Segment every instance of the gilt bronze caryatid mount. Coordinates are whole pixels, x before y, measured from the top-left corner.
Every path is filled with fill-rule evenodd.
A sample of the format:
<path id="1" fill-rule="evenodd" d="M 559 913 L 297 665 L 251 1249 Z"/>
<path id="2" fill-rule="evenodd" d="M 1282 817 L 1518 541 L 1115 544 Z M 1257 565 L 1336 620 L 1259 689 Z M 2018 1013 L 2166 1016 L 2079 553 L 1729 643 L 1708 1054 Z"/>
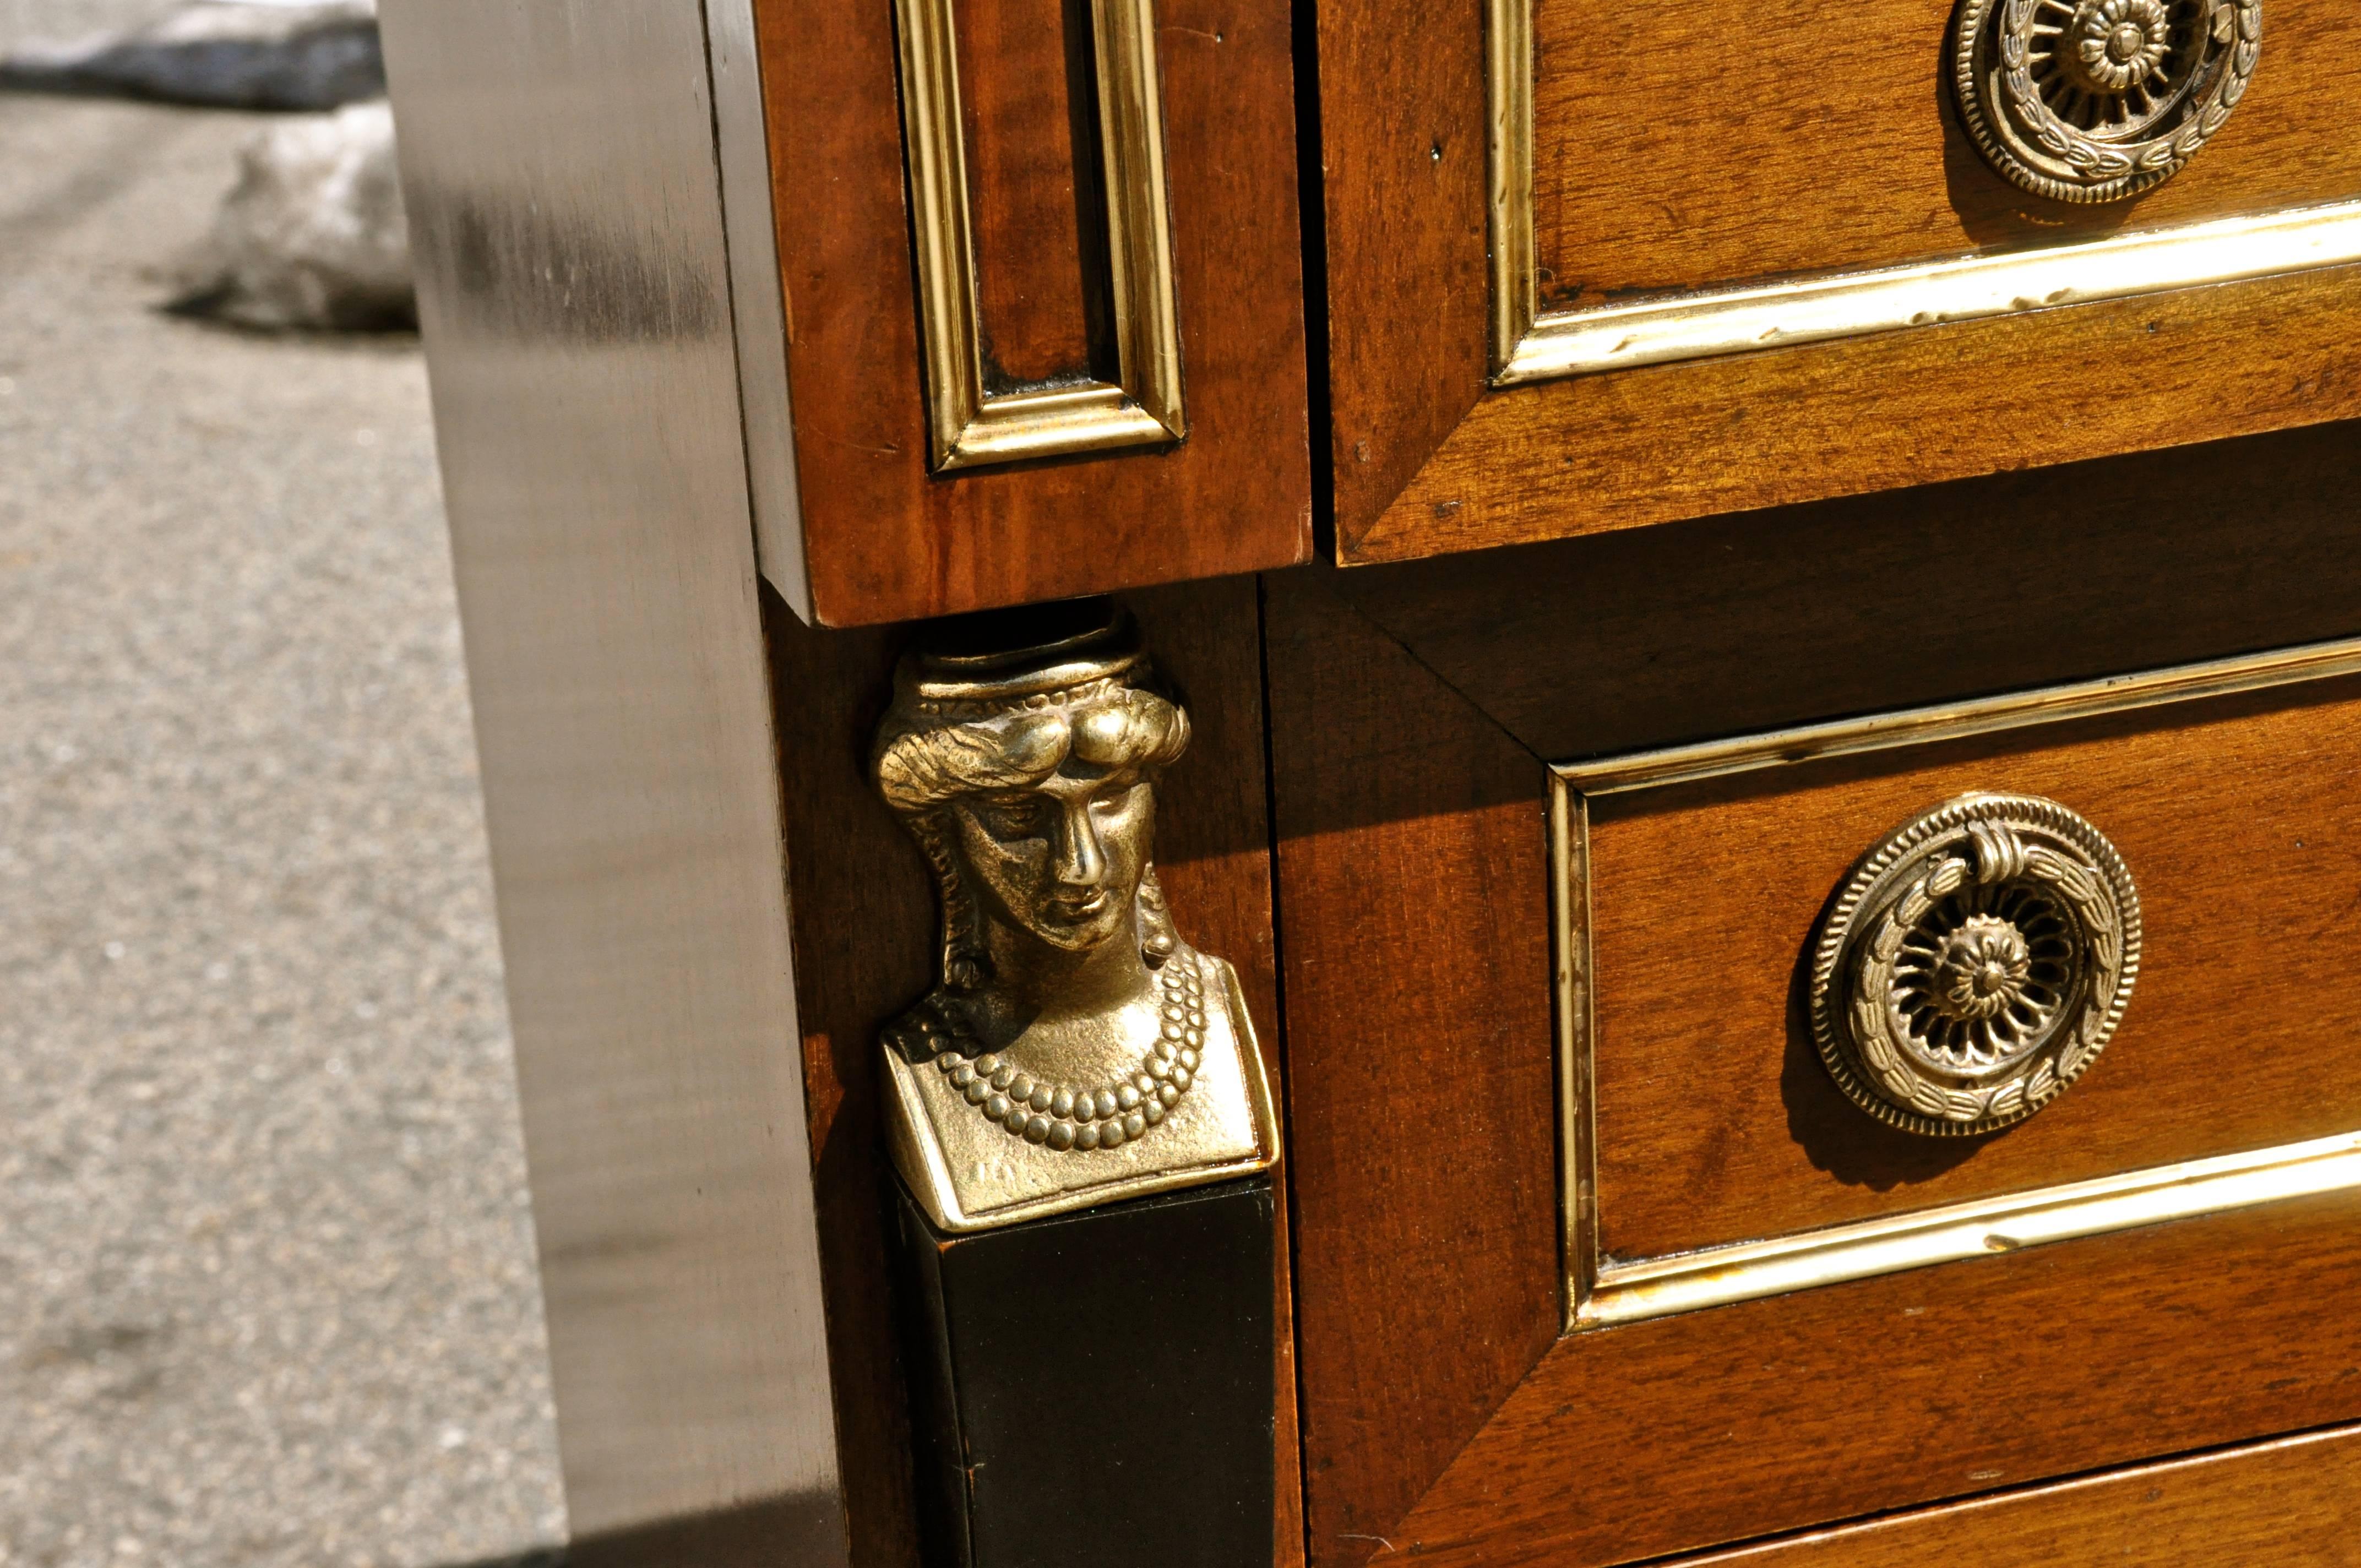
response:
<path id="1" fill-rule="evenodd" d="M 1190 740 L 1187 712 L 1159 685 L 1129 618 L 1098 604 L 1029 614 L 1012 645 L 1009 620 L 985 617 L 947 626 L 903 659 L 873 760 L 879 788 L 917 839 L 938 883 L 942 915 L 937 984 L 883 1031 L 890 1144 L 903 1179 L 933 1222 L 947 1232 L 1000 1225 L 1263 1170 L 1277 1157 L 1275 1119 L 1251 1024 L 1232 967 L 1180 938 L 1155 875 L 1151 855 L 1158 787 Z"/>

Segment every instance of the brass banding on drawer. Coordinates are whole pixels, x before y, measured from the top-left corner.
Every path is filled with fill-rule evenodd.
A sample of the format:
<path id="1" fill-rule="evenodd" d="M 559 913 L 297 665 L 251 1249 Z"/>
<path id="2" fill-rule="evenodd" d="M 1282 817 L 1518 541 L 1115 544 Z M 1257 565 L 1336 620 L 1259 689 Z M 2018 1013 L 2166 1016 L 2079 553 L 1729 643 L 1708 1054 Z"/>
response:
<path id="1" fill-rule="evenodd" d="M 2361 260 L 2361 174 L 2329 104 L 2361 49 L 2344 16 L 2310 0 L 2284 0 L 2272 15 L 2290 31 L 2286 74 L 2235 123 L 2263 119 L 2257 137 L 2305 148 L 2253 181 L 2242 159 L 2130 230 L 2079 204 L 2121 203 L 2162 184 L 2225 128 L 2260 75 L 2261 1 L 2129 0 L 1967 0 L 1947 39 L 1929 7 L 1888 6 L 1879 13 L 1876 63 L 1829 55 L 1819 18 L 1763 14 L 1749 72 L 1768 85 L 1714 114 L 1668 118 L 1650 95 L 1664 76 L 1726 66 L 1727 38 L 1683 7 L 1625 18 L 1631 66 L 1564 46 L 1587 18 L 1580 0 L 1488 0 L 1487 32 L 1493 385 L 1502 387 L 2292 273 Z M 1949 158 L 1946 118 L 1915 91 L 1920 75 L 1939 76 L 1985 172 L 1970 175 Z M 2061 55 L 2000 60 L 1996 30 L 2043 44 L 2095 27 L 2096 65 Z M 2004 181 L 2059 211 L 2015 210 L 1976 185 Z M 2137 47 L 2120 63 L 2107 50 L 2138 30 Z M 2107 83 L 2128 71 L 2152 73 L 2114 90 Z"/>
<path id="2" fill-rule="evenodd" d="M 2361 1188 L 2361 1065 L 2350 1051 L 2361 965 L 2335 936 L 2361 897 L 2361 828 L 2341 784 L 2361 769 L 2361 644 L 2353 641 L 1552 770 L 1569 1329 L 1587 1329 L 2306 1194 Z M 1911 1084 L 1839 1083 L 1858 1062 L 1831 1042 L 1828 1014 L 1856 1006 L 1853 916 L 1894 908 L 1895 864 L 1928 837 L 1951 848 L 1915 870 L 1948 895 L 1990 857 L 1996 884 L 2021 872 L 2026 848 L 1966 842 L 1983 818 L 2056 837 L 2059 873 L 2092 908 L 2069 916 L 2010 908 L 2033 931 L 2085 923 L 2059 943 L 2051 986 L 2085 1032 L 1987 1053 L 1992 1104 L 1955 1138 L 1905 1107 Z M 2070 1038 L 2071 1096 L 2053 1079 L 2008 1100 L 2011 1063 L 2031 1073 Z M 1921 897 L 1904 924 L 1937 925 Z M 2122 1008 L 2136 973 L 2141 1005 Z"/>

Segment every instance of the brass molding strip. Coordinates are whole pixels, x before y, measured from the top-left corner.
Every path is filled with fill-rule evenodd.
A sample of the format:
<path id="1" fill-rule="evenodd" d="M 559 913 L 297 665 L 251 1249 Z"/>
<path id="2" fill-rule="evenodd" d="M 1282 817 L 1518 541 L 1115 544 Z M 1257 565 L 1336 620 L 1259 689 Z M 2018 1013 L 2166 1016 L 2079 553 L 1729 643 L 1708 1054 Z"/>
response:
<path id="1" fill-rule="evenodd" d="M 2318 269 L 2361 260 L 2361 203 L 2348 203 L 2159 230 L 2037 251 L 1971 257 L 1719 292 L 1690 294 L 1533 318 L 1493 378 L 1498 386 L 1983 318 Z"/>
<path id="2" fill-rule="evenodd" d="M 1153 0 L 1091 0 L 1118 382 L 1085 381 L 989 394 L 983 385 L 983 334 L 955 42 L 954 0 L 896 0 L 905 126 L 928 406 L 930 464 L 940 472 L 1027 459 L 1171 443 L 1186 434 Z"/>
<path id="3" fill-rule="evenodd" d="M 1993 731 L 2078 719 L 2165 704 L 2361 673 L 2361 637 L 2306 645 L 2042 689 L 1972 699 L 1556 766 L 1552 771 L 1559 780 L 1588 797 L 1706 779 L 1818 759 L 1969 737 Z"/>
<path id="4" fill-rule="evenodd" d="M 1589 801 L 1597 796 L 2361 674 L 2361 637 L 2017 693 L 1551 767 L 1550 843 L 1561 1126 L 1561 1189 L 1566 1332 L 1581 1332 L 2172 1220 L 2195 1218 L 2291 1198 L 2361 1188 L 2361 1132 L 1782 1236 L 1645 1259 L 1611 1259 L 1600 1254 L 1595 1127 L 1596 965 L 1590 944 Z"/>
<path id="5" fill-rule="evenodd" d="M 1568 1299 L 1577 1311 L 1597 1289 L 1598 1270 L 1594 1071 L 1594 992 L 1590 942 L 1591 891 L 1587 797 L 1553 779 L 1550 805 L 1554 979 L 1560 1019 L 1558 1060 L 1563 1223 L 1562 1263 L 1568 1280 Z"/>
<path id="6" fill-rule="evenodd" d="M 1596 1284 L 1575 1311 L 1573 1329 L 1606 1327 L 1925 1266 L 2172 1221 L 2213 1215 L 2289 1199 L 2361 1188 L 2361 1132 L 2233 1156 L 2186 1163 L 1773 1240 L 1599 1268 Z"/>
<path id="7" fill-rule="evenodd" d="M 1495 385 L 1503 384 L 1536 324 L 1538 280 L 1533 214 L 1534 125 L 1532 103 L 1533 51 L 1531 0 L 1486 0 L 1486 60 L 1488 81 L 1488 170 L 1492 277 L 1492 359 Z"/>
<path id="8" fill-rule="evenodd" d="M 1539 313 L 1533 203 L 1532 0 L 1486 0 L 1492 287 L 1492 385 L 1499 387 L 1964 321 L 2361 262 L 2361 201 L 2324 204 L 2120 236 L 2089 243 L 1814 276 L 1758 286 L 1675 293 L 1587 310 Z"/>

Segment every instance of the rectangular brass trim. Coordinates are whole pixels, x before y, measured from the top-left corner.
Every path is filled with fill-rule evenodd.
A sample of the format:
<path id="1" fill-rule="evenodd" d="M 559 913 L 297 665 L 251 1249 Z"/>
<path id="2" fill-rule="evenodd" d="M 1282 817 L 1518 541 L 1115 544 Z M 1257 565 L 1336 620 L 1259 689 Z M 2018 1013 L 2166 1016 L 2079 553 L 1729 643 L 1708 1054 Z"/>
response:
<path id="1" fill-rule="evenodd" d="M 2361 1132 L 2217 1158 L 2190 1162 L 1778 1239 L 1604 1267 L 1575 1314 L 1576 1329 L 1607 1327 L 1813 1288 L 2178 1220 L 2207 1216 L 2292 1198 L 2361 1189 Z"/>
<path id="2" fill-rule="evenodd" d="M 1532 0 L 1486 0 L 1492 284 L 1492 385 L 1499 387 L 1964 321 L 2361 262 L 2361 202 L 2335 203 L 2125 235 L 2093 242 L 1820 274 L 1757 286 L 1678 292 L 1590 309 L 1540 313 L 1533 202 L 1534 145 Z"/>
<path id="3" fill-rule="evenodd" d="M 1876 751 L 1918 745 L 2361 674 L 2361 637 L 1617 757 L 1552 766 L 1550 811 L 1553 941 L 1560 1098 L 1561 1196 L 1566 1332 L 1576 1332 L 2172 1220 L 2196 1218 L 2299 1196 L 2361 1189 L 2361 1132 L 1790 1234 L 1642 1259 L 1610 1259 L 1600 1252 L 1595 1132 L 1596 966 L 1590 942 L 1589 801 L 1599 796 Z"/>
<path id="4" fill-rule="evenodd" d="M 1586 1301 L 1596 1288 L 1598 1259 L 1596 1245 L 1596 1146 L 1592 1068 L 1593 1000 L 1590 968 L 1590 875 L 1588 861 L 1588 804 L 1586 797 L 1554 779 L 1550 804 L 1554 981 L 1566 1043 L 1557 1053 L 1564 1213 L 1562 1264 L 1569 1281 L 1569 1299 Z"/>
<path id="5" fill-rule="evenodd" d="M 1019 460 L 1171 443 L 1186 434 L 1153 0 L 1091 0 L 1118 382 L 1087 381 L 990 395 L 983 385 L 983 336 L 955 40 L 954 0 L 895 0 L 903 78 L 903 104 L 928 409 L 930 465 L 939 472 Z"/>
<path id="6" fill-rule="evenodd" d="M 1558 766 L 1552 771 L 1562 780 L 1588 797 L 1689 782 L 1780 765 L 2081 718 L 2170 703 L 2361 673 L 2361 637 L 2300 646 L 2057 686 L 1833 721 Z"/>

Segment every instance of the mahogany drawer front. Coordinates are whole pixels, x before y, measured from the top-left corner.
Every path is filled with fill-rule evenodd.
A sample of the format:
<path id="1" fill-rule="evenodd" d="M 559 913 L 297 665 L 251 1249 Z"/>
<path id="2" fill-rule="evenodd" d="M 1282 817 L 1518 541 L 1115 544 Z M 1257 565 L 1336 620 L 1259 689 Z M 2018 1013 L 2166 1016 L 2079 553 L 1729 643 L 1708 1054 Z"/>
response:
<path id="1" fill-rule="evenodd" d="M 1686 1568 L 1912 1568 L 1938 1559 L 1957 1568 L 2184 1568 L 2196 1563 L 2268 1563 L 2279 1568 L 2346 1568 L 2361 1520 L 2361 1431 L 2345 1427 L 2180 1460 L 2104 1474 L 1682 1561 Z"/>
<path id="2" fill-rule="evenodd" d="M 1570 1150 L 1570 1255 L 1632 1285 L 1576 1305 L 1576 1318 L 1643 1314 L 1786 1287 L 1798 1272 L 1883 1269 L 1930 1212 L 1970 1206 L 1939 1257 L 2043 1225 L 2117 1226 L 2157 1211 L 2205 1213 L 2292 1180 L 2311 1190 L 2361 1179 L 2361 1069 L 2349 1047 L 2361 1029 L 2361 959 L 2341 937 L 2361 894 L 2361 645 L 2343 643 L 2048 694 L 2048 707 L 2015 697 L 1789 734 L 1750 752 L 1742 743 L 1577 766 L 1561 774 L 1560 878 L 1575 882 L 1565 970 L 1578 978 L 1561 1011 L 1568 1072 L 1583 1088 L 1568 1121 L 1588 1138 Z M 1808 958 L 1852 869 L 1896 827 L 1928 809 L 1977 793 L 2057 801 L 2113 843 L 2136 889 L 2128 1005 L 2081 1079 L 2024 1122 L 1969 1136 L 1939 1137 L 1880 1123 L 1837 1086 L 1816 1035 Z M 2117 1209 L 2060 1222 L 2059 1189 L 2103 1182 Z M 2158 705 L 2060 721 L 2058 707 L 2161 697 Z M 1927 917 L 1928 953 L 1949 962 L 1950 916 Z M 1650 786 L 1649 773 L 1718 766 L 1748 771 Z M 1918 998 L 1928 1032 L 1951 1037 L 1945 998 Z M 1786 762 L 1796 751 L 1872 743 L 1876 751 Z M 2021 942 L 2006 913 L 1963 918 Z M 1811 1248 L 1806 1234 L 1848 1226 L 1850 1242 Z M 2231 695 L 2178 695 L 2257 681 L 2272 685 Z M 1778 1237 L 1795 1249 L 1765 1258 L 1762 1244 Z M 2004 975 L 1992 1006 L 2016 999 Z M 2231 1168 L 2200 1180 L 2201 1161 Z M 2006 1040 L 2028 1031 L 2003 1017 Z"/>
<path id="3" fill-rule="evenodd" d="M 1947 46 L 1956 7 L 1946 0 L 1881 0 L 1848 13 L 1840 38 L 1810 0 L 1773 0 L 1744 9 L 1713 4 L 1615 15 L 1614 48 L 1594 47 L 1610 15 L 1597 0 L 1539 0 L 1532 5 L 1534 250 L 1543 311 L 1739 286 L 1765 279 L 1863 270 L 1939 258 L 2071 246 L 2124 234 L 2348 201 L 2361 195 L 2361 140 L 2352 134 L 2351 112 L 2361 91 L 2361 16 L 2334 0 L 2266 0 L 2262 55 L 2235 112 L 2180 172 L 2131 204 L 2039 203 L 1985 164 L 1959 123 Z M 1709 101 L 1682 103 L 1702 88 Z"/>
<path id="4" fill-rule="evenodd" d="M 2265 0 L 2259 6 L 2111 0 L 2169 32 L 2198 18 L 2232 41 L 2189 49 L 2246 69 L 2202 144 L 2162 182 L 2106 203 L 2056 200 L 2014 182 L 1986 152 L 1955 47 L 1968 17 L 2023 10 L 2034 42 L 2114 16 L 2103 0 L 1883 0 L 1838 27 L 1801 0 L 1660 7 L 1630 16 L 1591 0 L 1491 0 L 1482 11 L 1329 5 L 1319 18 L 1337 559 L 1356 565 L 1605 531 L 2270 430 L 2361 413 L 2352 371 L 2361 211 L 2361 143 L 2343 127 L 2361 76 L 2361 22 L 2334 0 Z"/>

